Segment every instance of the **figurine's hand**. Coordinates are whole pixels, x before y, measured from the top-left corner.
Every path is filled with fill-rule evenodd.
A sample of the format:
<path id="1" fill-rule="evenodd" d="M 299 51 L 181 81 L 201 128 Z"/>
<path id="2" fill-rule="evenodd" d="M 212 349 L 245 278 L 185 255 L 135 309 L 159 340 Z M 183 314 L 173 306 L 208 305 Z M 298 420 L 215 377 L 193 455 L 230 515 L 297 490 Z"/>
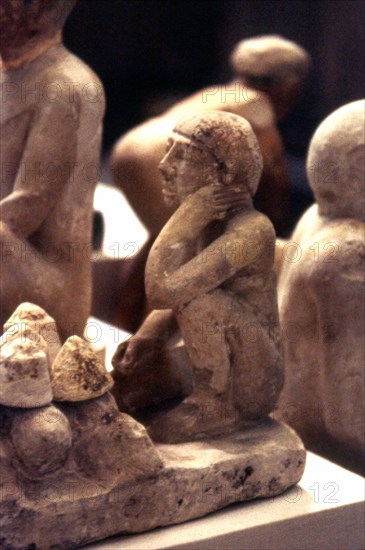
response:
<path id="1" fill-rule="evenodd" d="M 164 343 L 160 341 L 151 341 L 145 338 L 140 338 L 135 336 L 119 345 L 115 354 L 112 360 L 113 368 L 112 374 L 114 381 L 114 387 L 113 392 L 118 404 L 120 410 L 131 413 L 134 411 L 142 409 L 158 401 L 158 393 L 160 385 L 159 374 L 159 367 L 163 363 L 162 359 Z"/>
<path id="2" fill-rule="evenodd" d="M 113 365 L 116 370 L 125 374 L 130 374 L 132 370 L 138 370 L 139 367 L 151 364 L 161 354 L 161 350 L 164 344 L 163 340 L 151 339 L 144 337 L 133 336 L 118 346 L 117 350 L 112 360 Z"/>
<path id="3" fill-rule="evenodd" d="M 211 213 L 213 219 L 224 219 L 226 215 L 227 211 L 234 211 L 239 210 L 246 204 L 248 196 L 246 187 L 240 186 L 236 184 L 222 184 L 218 183 L 216 184 L 212 184 L 205 186 L 197 191 L 196 194 L 200 199 L 204 201 L 207 208 L 210 209 Z"/>

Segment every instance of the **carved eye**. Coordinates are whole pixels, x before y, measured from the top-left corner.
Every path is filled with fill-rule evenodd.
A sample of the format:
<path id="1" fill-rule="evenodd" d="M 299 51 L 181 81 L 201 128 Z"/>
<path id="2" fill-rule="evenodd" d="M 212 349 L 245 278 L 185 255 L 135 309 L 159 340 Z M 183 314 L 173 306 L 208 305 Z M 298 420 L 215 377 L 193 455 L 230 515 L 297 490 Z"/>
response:
<path id="1" fill-rule="evenodd" d="M 186 155 L 186 146 L 182 144 L 178 143 L 175 148 L 174 151 L 174 158 L 178 160 L 182 160 L 185 159 Z"/>

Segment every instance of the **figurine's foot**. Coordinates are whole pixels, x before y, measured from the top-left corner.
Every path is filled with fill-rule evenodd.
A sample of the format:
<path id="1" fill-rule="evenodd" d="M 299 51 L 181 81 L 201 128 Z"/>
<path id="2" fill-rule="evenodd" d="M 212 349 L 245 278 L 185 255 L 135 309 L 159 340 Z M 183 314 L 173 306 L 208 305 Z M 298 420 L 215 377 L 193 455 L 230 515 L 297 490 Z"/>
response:
<path id="1" fill-rule="evenodd" d="M 164 443 L 175 443 L 194 440 L 211 436 L 226 434 L 246 425 L 239 417 L 238 412 L 228 400 L 223 398 L 190 396 L 174 409 L 162 414 L 151 422 L 147 428 L 148 433 L 153 441 Z"/>

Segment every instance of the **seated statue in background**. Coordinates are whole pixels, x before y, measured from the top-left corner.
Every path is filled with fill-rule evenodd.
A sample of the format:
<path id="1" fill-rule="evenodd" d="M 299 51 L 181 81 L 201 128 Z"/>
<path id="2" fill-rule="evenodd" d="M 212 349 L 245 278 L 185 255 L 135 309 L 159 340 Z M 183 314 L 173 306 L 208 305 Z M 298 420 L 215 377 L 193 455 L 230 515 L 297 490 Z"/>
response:
<path id="1" fill-rule="evenodd" d="M 144 296 L 141 273 L 151 244 L 174 211 L 174 206 L 164 203 L 161 192 L 162 180 L 158 165 L 164 153 L 166 140 L 179 119 L 197 111 L 217 110 L 230 112 L 243 117 L 249 121 L 256 135 L 263 157 L 263 169 L 254 202 L 256 208 L 268 216 L 279 236 L 287 235 L 291 223 L 290 208 L 291 194 L 283 144 L 277 125 L 292 109 L 310 65 L 310 57 L 301 47 L 278 36 L 261 36 L 244 40 L 237 45 L 231 56 L 231 64 L 236 76 L 229 84 L 213 86 L 200 90 L 176 104 L 158 117 L 150 119 L 122 136 L 115 146 L 111 159 L 111 167 L 114 179 L 143 223 L 150 233 L 151 239 L 136 257 L 133 265 L 120 259 L 119 274 L 121 287 L 125 288 L 123 303 L 118 296 L 108 298 L 115 303 L 112 313 L 108 304 L 95 302 L 93 314 L 133 332 L 139 325 L 146 310 L 145 305 L 136 299 L 131 303 L 130 296 Z M 94 264 L 94 282 L 96 288 L 101 288 L 114 280 L 116 268 L 110 261 Z"/>
<path id="2" fill-rule="evenodd" d="M 193 372 L 193 392 L 174 408 L 160 414 L 149 423 L 148 432 L 155 441 L 177 442 L 196 438 L 204 434 L 222 434 L 265 418 L 275 407 L 283 381 L 283 365 L 279 334 L 275 276 L 273 269 L 275 232 L 268 218 L 254 209 L 252 199 L 258 185 L 262 168 L 262 159 L 257 141 L 249 123 L 237 115 L 211 111 L 184 118 L 177 124 L 168 141 L 167 152 L 159 166 L 164 179 L 162 194 L 166 203 L 177 209 L 153 244 L 146 266 L 146 292 L 151 305 L 156 309 L 141 327 L 141 340 L 137 333 L 123 359 L 116 355 L 114 377 L 117 384 L 116 397 L 133 405 L 136 394 L 142 404 L 141 392 L 147 380 L 161 393 L 164 375 L 153 361 L 161 358 L 161 334 L 167 335 L 171 316 L 175 319 L 184 341 Z M 145 387 L 145 406 L 149 404 L 151 387 Z M 128 397 L 125 381 L 129 383 L 130 393 Z M 129 382 L 134 375 L 134 388 Z M 143 372 L 143 356 L 146 361 Z"/>
<path id="3" fill-rule="evenodd" d="M 104 93 L 100 81 L 88 67 L 64 47 L 61 40 L 61 29 L 76 0 L 35 0 L 29 2 L 15 0 L 1 4 L 0 11 L 1 40 L 0 45 L 1 60 L 0 71 L 2 96 L 1 109 L 0 144 L 2 159 L 2 178 L 0 200 L 0 242 L 1 264 L 0 299 L 0 320 L 1 326 L 21 302 L 32 302 L 47 310 L 55 318 L 62 341 L 72 334 L 82 335 L 91 305 L 91 246 L 93 198 L 98 172 L 104 102 Z"/>
<path id="4" fill-rule="evenodd" d="M 364 175 L 365 159 L 364 123 L 365 101 L 357 101 L 339 108 L 324 120 L 315 133 L 310 145 L 307 164 L 308 177 L 317 202 L 303 215 L 285 249 L 278 289 L 280 314 L 286 358 L 286 381 L 280 401 L 280 418 L 292 425 L 309 448 L 364 473 L 365 445 L 364 343 L 365 319 L 365 267 L 364 263 L 365 251 L 364 232 L 365 200 Z"/>

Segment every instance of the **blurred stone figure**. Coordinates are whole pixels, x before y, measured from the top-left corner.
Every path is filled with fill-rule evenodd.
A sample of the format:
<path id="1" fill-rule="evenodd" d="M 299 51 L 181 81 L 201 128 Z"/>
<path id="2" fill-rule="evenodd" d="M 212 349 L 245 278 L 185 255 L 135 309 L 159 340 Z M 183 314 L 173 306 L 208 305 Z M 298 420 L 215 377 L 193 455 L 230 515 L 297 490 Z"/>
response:
<path id="1" fill-rule="evenodd" d="M 35 0 L 31 1 L 14 0 L 0 4 L 1 44 L 1 124 L 0 144 L 2 155 L 2 175 L 0 213 L 1 260 L 0 323 L 4 322 L 21 302 L 32 302 L 46 309 L 55 319 L 62 339 L 72 334 L 82 334 L 91 307 L 91 243 L 93 195 L 98 173 L 104 100 L 103 88 L 98 78 L 83 62 L 69 52 L 62 43 L 61 33 L 63 25 L 74 4 L 75 0 Z"/>
<path id="2" fill-rule="evenodd" d="M 288 336 L 283 338 L 286 358 L 286 381 L 280 401 L 280 417 L 295 428 L 309 448 L 338 460 L 363 473 L 365 453 L 364 336 L 365 257 L 364 224 L 365 213 L 364 158 L 365 149 L 364 126 L 365 101 L 357 101 L 339 108 L 322 122 L 311 141 L 307 164 L 308 177 L 317 202 L 303 215 L 292 236 L 292 258 L 289 252 L 283 262 L 279 283 L 279 308 L 283 331 Z"/>
<path id="3" fill-rule="evenodd" d="M 201 90 L 182 100 L 158 117 L 148 120 L 122 136 L 115 146 L 111 159 L 111 169 L 116 182 L 150 233 L 152 239 L 146 245 L 147 253 L 152 243 L 174 210 L 174 206 L 165 204 L 161 195 L 162 179 L 157 166 L 164 153 L 168 136 L 179 119 L 197 111 L 216 110 L 230 112 L 243 117 L 249 121 L 256 135 L 263 157 L 263 169 L 254 202 L 256 208 L 268 216 L 280 236 L 286 236 L 290 223 L 290 187 L 283 145 L 277 125 L 292 108 L 310 65 L 310 57 L 300 46 L 278 36 L 261 36 L 239 42 L 231 56 L 231 64 L 236 76 L 229 84 L 212 86 Z M 144 294 L 140 272 L 145 266 L 146 250 L 142 250 L 140 258 L 136 258 L 134 266 L 119 261 L 120 286 L 126 287 L 128 296 Z M 144 303 L 131 304 L 129 299 L 124 305 L 116 296 L 114 300 L 116 307 L 111 320 L 127 330 L 135 330 L 138 320 L 137 309 L 140 321 L 146 310 Z M 95 266 L 94 275 L 95 285 L 99 288 L 107 280 L 114 281 L 116 268 L 108 265 Z M 106 318 L 110 315 L 109 307 L 105 306 L 105 311 L 98 305 L 93 314 Z"/>

